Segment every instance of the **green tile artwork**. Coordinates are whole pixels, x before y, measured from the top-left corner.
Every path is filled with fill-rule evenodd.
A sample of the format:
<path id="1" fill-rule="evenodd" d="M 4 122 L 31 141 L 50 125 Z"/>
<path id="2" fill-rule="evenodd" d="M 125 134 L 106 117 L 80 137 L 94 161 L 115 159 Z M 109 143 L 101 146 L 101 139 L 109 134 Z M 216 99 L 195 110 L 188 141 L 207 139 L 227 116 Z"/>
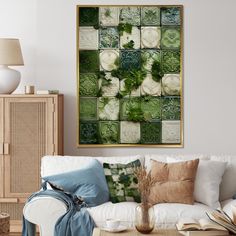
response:
<path id="1" fill-rule="evenodd" d="M 182 99 L 182 56 L 183 46 L 181 34 L 183 34 L 182 15 L 183 7 L 178 5 L 118 6 L 77 6 L 78 22 L 77 29 L 78 43 L 77 64 L 78 76 L 77 80 L 78 88 L 78 117 L 78 146 L 102 146 L 148 145 L 182 147 Z"/>

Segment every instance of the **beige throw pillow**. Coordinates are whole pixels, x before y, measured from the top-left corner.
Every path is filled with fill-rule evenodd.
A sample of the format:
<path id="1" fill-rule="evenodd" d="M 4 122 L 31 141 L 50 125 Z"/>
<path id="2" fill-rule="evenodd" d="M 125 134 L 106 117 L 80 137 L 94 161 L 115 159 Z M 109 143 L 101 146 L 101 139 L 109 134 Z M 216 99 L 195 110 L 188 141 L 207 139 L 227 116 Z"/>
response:
<path id="1" fill-rule="evenodd" d="M 197 170 L 199 162 L 199 159 L 189 161 L 176 163 L 165 163 L 152 160 L 151 174 L 155 179 L 156 182 L 152 188 L 150 193 L 149 200 L 151 204 L 164 203 L 176 203 L 193 204 L 194 202 L 193 191 L 194 193 L 194 183 Z"/>

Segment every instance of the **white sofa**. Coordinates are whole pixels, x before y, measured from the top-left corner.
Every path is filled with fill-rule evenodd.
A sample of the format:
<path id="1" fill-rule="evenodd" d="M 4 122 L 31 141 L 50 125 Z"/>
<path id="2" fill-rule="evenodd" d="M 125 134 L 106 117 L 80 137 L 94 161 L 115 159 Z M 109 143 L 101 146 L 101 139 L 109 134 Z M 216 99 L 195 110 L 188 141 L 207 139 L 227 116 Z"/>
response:
<path id="1" fill-rule="evenodd" d="M 152 159 L 165 162 L 169 156 L 165 155 L 145 155 L 144 157 L 140 156 L 118 157 L 96 157 L 48 156 L 42 157 L 41 170 L 41 177 L 70 171 L 82 168 L 86 166 L 90 160 L 94 158 L 98 159 L 101 163 L 105 162 L 112 163 L 128 163 L 138 158 L 150 169 L 150 160 Z M 33 200 L 25 205 L 23 212 L 24 215 L 27 220 L 38 225 L 42 236 L 53 236 L 54 227 L 58 218 L 66 212 L 66 206 L 62 202 L 51 197 L 40 197 Z M 213 209 L 206 205 L 197 202 L 193 205 L 171 203 L 165 203 L 154 205 L 156 220 L 156 227 L 165 228 L 173 228 L 180 217 L 191 217 L 197 219 L 206 217 L 205 211 L 212 211 Z M 220 187 L 220 195 L 219 199 L 222 207 L 230 216 L 231 212 L 231 205 L 236 204 L 236 200 L 232 200 L 232 196 L 236 193 L 236 157 L 230 156 L 217 156 L 195 155 L 178 155 L 172 156 L 176 159 L 185 160 L 198 158 L 202 159 L 228 162 L 227 163 L 227 167 L 223 176 L 222 183 Z M 129 227 L 133 227 L 135 219 L 135 208 L 138 203 L 131 202 L 115 203 L 107 202 L 107 203 L 94 207 L 88 209 L 88 210 L 98 227 L 102 227 L 106 219 L 111 218 L 116 218 L 121 220 L 123 224 L 127 225 Z"/>

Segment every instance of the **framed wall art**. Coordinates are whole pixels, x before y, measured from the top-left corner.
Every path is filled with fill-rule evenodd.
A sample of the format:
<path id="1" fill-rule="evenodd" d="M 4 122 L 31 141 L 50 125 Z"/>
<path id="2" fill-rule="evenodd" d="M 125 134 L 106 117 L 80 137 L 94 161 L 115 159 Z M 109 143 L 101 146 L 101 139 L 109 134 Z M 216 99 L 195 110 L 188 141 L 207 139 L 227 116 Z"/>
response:
<path id="1" fill-rule="evenodd" d="M 182 64 L 183 50 L 183 6 L 179 5 L 117 6 L 88 6 L 77 6 L 77 80 L 78 90 L 78 147 L 137 146 L 176 147 L 183 147 L 183 68 Z"/>

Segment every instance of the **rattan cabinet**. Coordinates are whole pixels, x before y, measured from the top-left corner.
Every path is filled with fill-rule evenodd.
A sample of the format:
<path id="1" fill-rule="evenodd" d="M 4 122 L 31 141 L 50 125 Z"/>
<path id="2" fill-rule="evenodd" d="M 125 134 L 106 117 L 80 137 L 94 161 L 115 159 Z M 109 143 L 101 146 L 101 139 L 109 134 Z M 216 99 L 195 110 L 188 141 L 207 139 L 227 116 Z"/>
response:
<path id="1" fill-rule="evenodd" d="M 0 211 L 9 213 L 11 218 L 11 230 L 18 231 L 21 227 L 22 211 L 26 198 L 33 192 L 39 190 L 41 181 L 40 178 L 40 165 L 41 157 L 45 155 L 63 155 L 63 95 L 0 95 Z"/>

